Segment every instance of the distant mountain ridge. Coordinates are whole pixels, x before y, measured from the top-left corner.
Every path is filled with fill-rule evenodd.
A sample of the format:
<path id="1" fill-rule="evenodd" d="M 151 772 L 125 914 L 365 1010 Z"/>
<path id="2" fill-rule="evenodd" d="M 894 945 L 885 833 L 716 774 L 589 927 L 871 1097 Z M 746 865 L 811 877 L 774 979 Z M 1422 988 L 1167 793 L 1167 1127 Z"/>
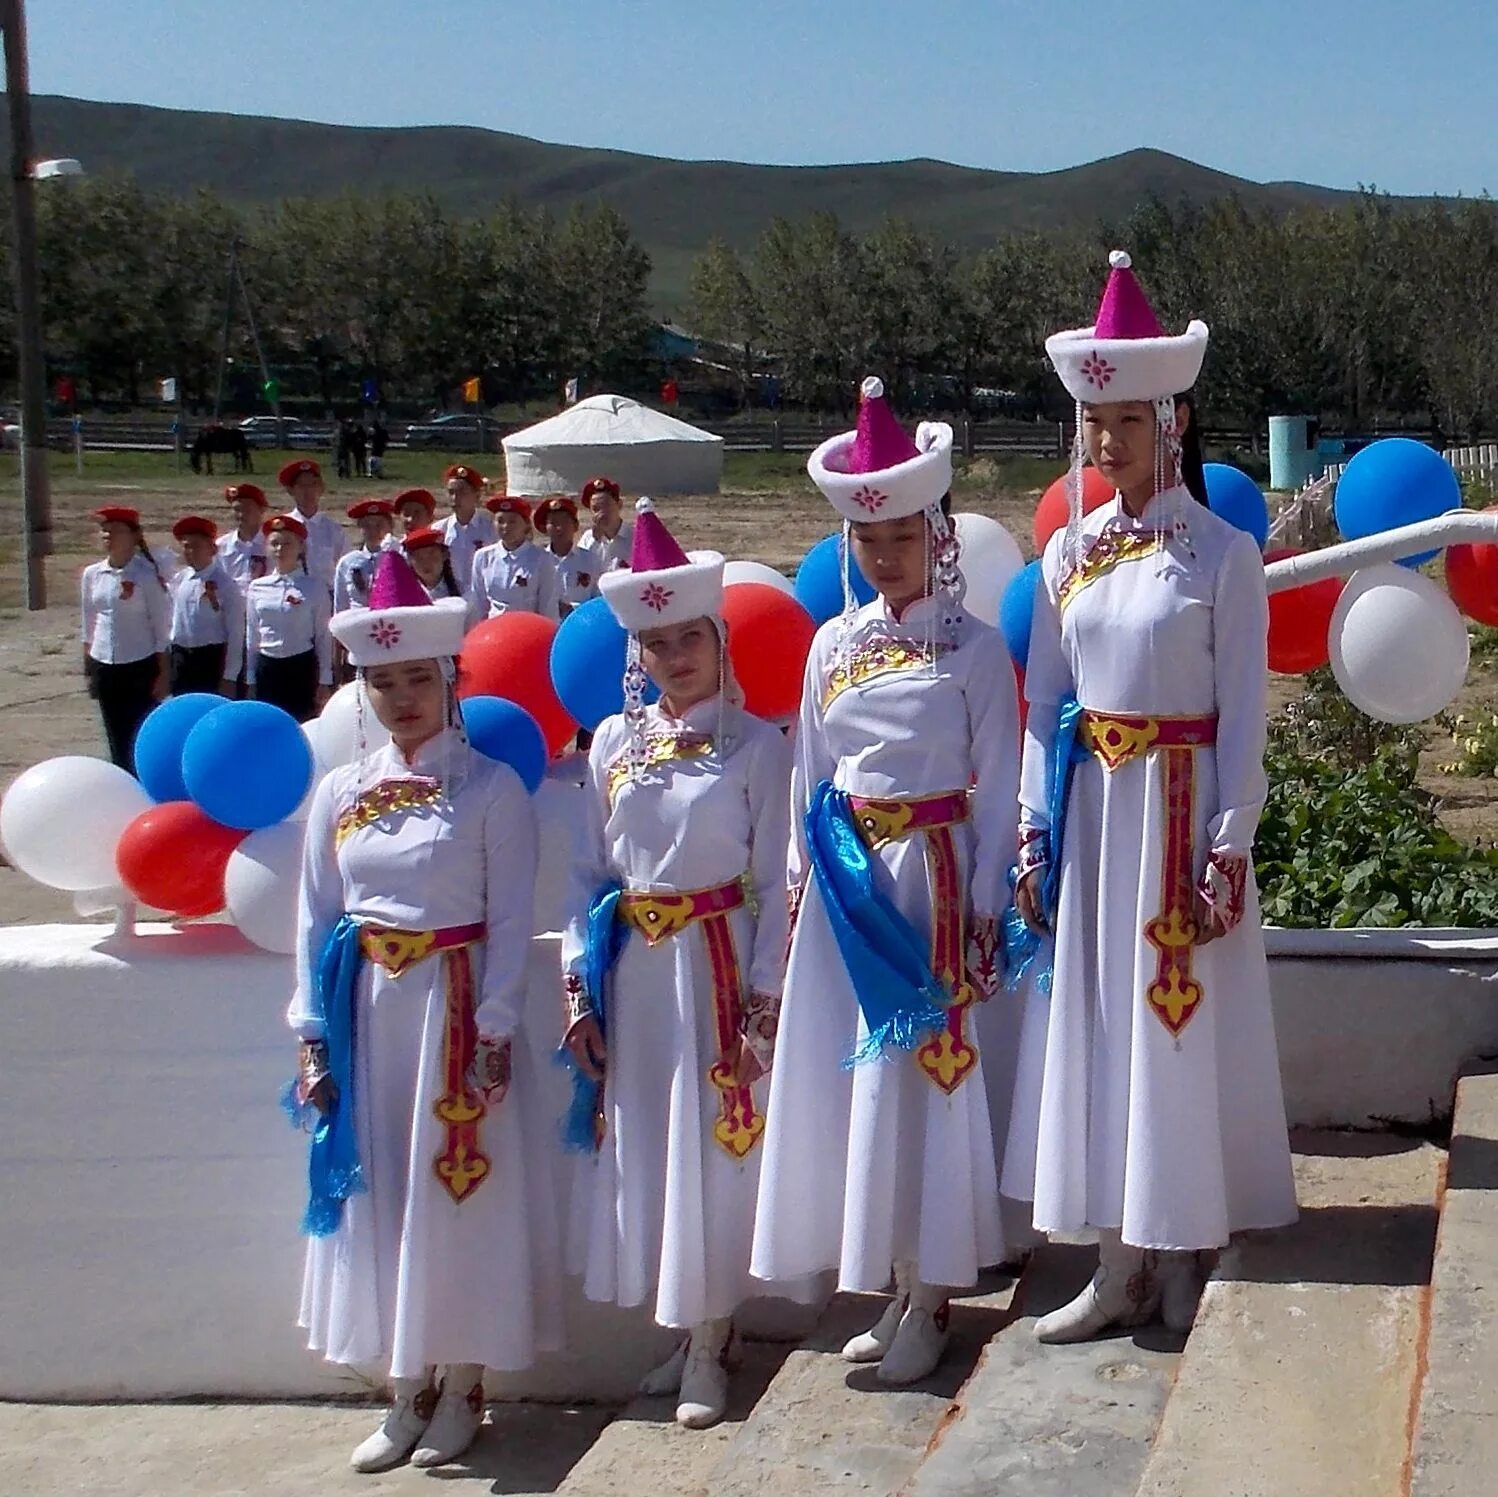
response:
<path id="1" fill-rule="evenodd" d="M 558 145 L 476 127 L 357 127 L 37 95 L 32 102 L 39 155 L 78 157 L 89 172 L 128 171 L 146 188 L 188 192 L 204 186 L 245 204 L 352 190 L 428 191 L 452 211 L 478 214 L 509 197 L 564 212 L 577 202 L 607 201 L 622 213 L 654 260 L 656 294 L 668 302 L 680 296 L 691 261 L 714 235 L 747 249 L 771 220 L 830 209 L 852 232 L 867 231 L 894 212 L 963 247 L 978 247 L 1002 231 L 1077 226 L 1123 218 L 1144 197 L 1203 201 L 1234 194 L 1247 204 L 1281 210 L 1342 200 L 1351 194 L 1299 182 L 1254 183 L 1160 151 L 1141 149 L 1051 173 L 982 170 L 931 160 L 797 167 L 671 160 L 602 149 Z M 8 123 L 0 112 L 0 142 L 8 148 Z"/>

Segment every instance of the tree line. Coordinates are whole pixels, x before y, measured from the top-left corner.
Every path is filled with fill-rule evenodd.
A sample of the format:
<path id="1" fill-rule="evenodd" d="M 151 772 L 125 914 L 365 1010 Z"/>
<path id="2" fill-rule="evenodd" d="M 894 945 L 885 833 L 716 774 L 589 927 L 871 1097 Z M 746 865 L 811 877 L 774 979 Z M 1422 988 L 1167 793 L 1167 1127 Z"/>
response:
<path id="1" fill-rule="evenodd" d="M 1200 315 L 1212 328 L 1212 347 L 1200 389 L 1207 421 L 1261 428 L 1269 413 L 1305 413 L 1356 429 L 1393 417 L 1466 441 L 1498 430 L 1498 212 L 1488 199 L 1401 203 L 1368 190 L 1337 206 L 1271 215 L 1229 198 L 1202 205 L 1143 202 L 1128 220 L 1088 232 L 1004 233 L 976 251 L 961 249 L 897 216 L 860 236 L 829 214 L 773 222 L 747 252 L 715 240 L 695 261 L 682 320 L 708 344 L 707 372 L 734 401 L 846 412 L 861 374 L 877 369 L 909 408 L 985 413 L 994 403 L 1043 415 L 1065 414 L 1042 350 L 1047 332 L 1091 319 L 1111 246 L 1129 247 L 1145 287 L 1167 327 Z M 564 218 L 514 203 L 468 220 L 419 195 L 344 195 L 246 209 L 205 191 L 186 197 L 145 191 L 126 177 L 51 183 L 37 194 L 48 373 L 74 379 L 80 401 L 150 399 L 156 378 L 176 377 L 185 402 L 200 406 L 213 400 L 225 312 L 227 247 L 236 240 L 267 360 L 283 394 L 330 408 L 355 402 L 368 379 L 386 402 L 446 403 L 465 379 L 481 374 L 484 403 L 556 397 L 566 381 L 653 393 L 664 370 L 652 341 L 649 255 L 611 207 L 580 207 Z M 230 342 L 241 404 L 260 384 L 245 317 L 236 303 Z M 15 368 L 13 311 L 0 303 L 0 369 Z"/>

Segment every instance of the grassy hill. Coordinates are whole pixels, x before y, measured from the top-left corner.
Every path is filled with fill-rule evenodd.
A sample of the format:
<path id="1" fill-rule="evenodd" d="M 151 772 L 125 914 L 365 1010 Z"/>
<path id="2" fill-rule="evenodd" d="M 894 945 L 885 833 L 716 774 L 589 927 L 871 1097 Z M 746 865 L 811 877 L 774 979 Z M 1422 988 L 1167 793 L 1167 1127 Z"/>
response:
<path id="1" fill-rule="evenodd" d="M 1255 183 L 1147 148 L 1048 174 L 981 170 L 930 160 L 814 167 L 782 167 L 723 162 L 686 162 L 598 149 L 554 145 L 515 135 L 466 127 L 366 128 L 39 96 L 33 102 L 39 154 L 78 157 L 90 172 L 127 171 L 146 187 L 185 192 L 205 186 L 243 203 L 351 189 L 429 191 L 453 211 L 477 213 L 510 196 L 563 211 L 579 201 L 608 201 L 623 213 L 655 262 L 655 290 L 664 303 L 677 299 L 693 258 L 714 234 L 746 249 L 774 216 L 798 218 L 818 209 L 832 210 L 854 232 L 870 229 L 895 212 L 963 246 L 979 246 L 1004 229 L 1063 227 L 1122 217 L 1144 196 L 1204 200 L 1235 193 L 1246 202 L 1280 209 L 1338 200 L 1342 192 L 1299 183 Z M 0 144 L 8 140 L 8 124 L 0 114 Z"/>

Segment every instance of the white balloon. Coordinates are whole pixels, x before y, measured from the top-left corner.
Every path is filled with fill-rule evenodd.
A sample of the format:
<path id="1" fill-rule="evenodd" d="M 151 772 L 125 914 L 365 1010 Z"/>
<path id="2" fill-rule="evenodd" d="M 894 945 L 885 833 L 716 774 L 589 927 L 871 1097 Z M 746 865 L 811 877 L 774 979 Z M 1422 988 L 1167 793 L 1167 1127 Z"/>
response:
<path id="1" fill-rule="evenodd" d="M 1350 701 L 1369 716 L 1389 723 L 1411 723 L 1428 719 L 1448 706 L 1461 690 L 1469 662 L 1470 644 L 1465 623 L 1451 598 L 1429 577 L 1392 563 L 1380 563 L 1357 571 L 1347 582 L 1333 612 L 1329 633 L 1331 667 L 1339 686 Z"/>
<path id="2" fill-rule="evenodd" d="M 351 682 L 341 687 L 331 697 L 316 721 L 314 745 L 316 755 L 320 763 L 330 769 L 353 762 L 357 754 L 359 707 L 359 682 Z M 363 712 L 366 754 L 389 743 L 389 733 L 379 722 L 371 707 L 366 703 Z"/>
<path id="3" fill-rule="evenodd" d="M 990 625 L 997 626 L 1001 600 L 1009 582 L 1024 566 L 1024 556 L 1017 542 L 1002 524 L 988 516 L 975 513 L 959 513 L 952 517 L 960 544 L 959 567 L 966 583 L 965 607 L 970 614 Z"/>
<path id="4" fill-rule="evenodd" d="M 118 885 L 115 857 L 116 845 L 129 822 L 154 804 L 136 779 L 118 766 L 97 758 L 70 755 L 47 760 L 26 770 L 12 783 L 0 804 L 0 838 L 12 863 L 37 882 L 60 890 L 85 892 Z"/>
<path id="5" fill-rule="evenodd" d="M 225 905 L 229 914 L 244 936 L 257 946 L 269 951 L 291 955 L 296 947 L 299 884 L 305 827 L 301 822 L 287 821 L 252 832 L 230 855 L 224 875 Z"/>
<path id="6" fill-rule="evenodd" d="M 795 597 L 794 582 L 774 568 L 760 562 L 748 560 L 730 560 L 724 566 L 723 579 L 725 586 L 741 582 L 759 582 L 773 587 L 789 596 Z"/>
<path id="7" fill-rule="evenodd" d="M 306 792 L 300 803 L 285 819 L 289 821 L 303 823 L 308 819 L 314 795 L 318 786 L 329 771 L 322 758 L 318 728 L 319 718 L 300 725 L 312 756 L 312 771 Z"/>

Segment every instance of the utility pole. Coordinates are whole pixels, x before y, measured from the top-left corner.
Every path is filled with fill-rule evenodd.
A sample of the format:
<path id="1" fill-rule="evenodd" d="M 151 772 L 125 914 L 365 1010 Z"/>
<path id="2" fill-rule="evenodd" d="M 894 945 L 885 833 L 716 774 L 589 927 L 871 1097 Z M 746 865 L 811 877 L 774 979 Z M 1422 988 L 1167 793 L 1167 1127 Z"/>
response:
<path id="1" fill-rule="evenodd" d="M 5 75 L 11 137 L 11 166 L 14 230 L 14 259 L 21 428 L 21 483 L 26 545 L 25 607 L 34 611 L 46 607 L 45 557 L 52 552 L 52 528 L 46 440 L 45 370 L 37 275 L 37 251 L 33 180 L 30 168 L 34 151 L 31 121 L 26 38 L 23 0 L 0 0 L 0 24 L 4 31 Z"/>

